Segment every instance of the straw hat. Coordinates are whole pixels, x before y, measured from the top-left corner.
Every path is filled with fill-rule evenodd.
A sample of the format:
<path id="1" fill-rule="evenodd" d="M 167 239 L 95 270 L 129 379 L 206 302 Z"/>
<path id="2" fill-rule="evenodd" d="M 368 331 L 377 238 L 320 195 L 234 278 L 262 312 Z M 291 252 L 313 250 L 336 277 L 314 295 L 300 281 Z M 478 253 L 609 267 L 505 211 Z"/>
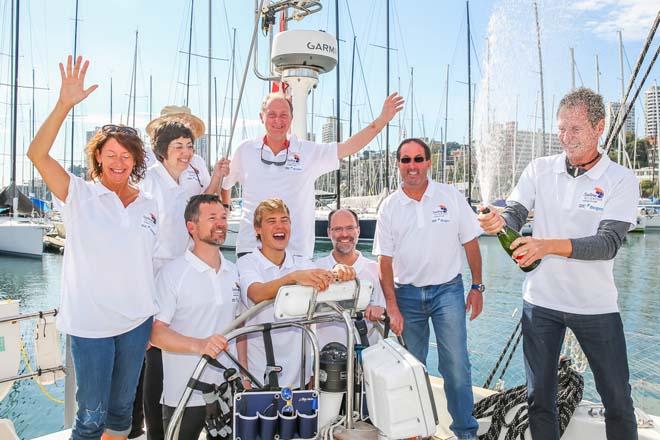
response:
<path id="1" fill-rule="evenodd" d="M 205 133 L 205 124 L 201 119 L 193 115 L 188 107 L 182 106 L 169 105 L 162 108 L 159 118 L 154 119 L 147 124 L 146 129 L 149 136 L 153 139 L 156 128 L 160 125 L 167 122 L 180 122 L 189 128 L 192 132 L 196 140 Z"/>

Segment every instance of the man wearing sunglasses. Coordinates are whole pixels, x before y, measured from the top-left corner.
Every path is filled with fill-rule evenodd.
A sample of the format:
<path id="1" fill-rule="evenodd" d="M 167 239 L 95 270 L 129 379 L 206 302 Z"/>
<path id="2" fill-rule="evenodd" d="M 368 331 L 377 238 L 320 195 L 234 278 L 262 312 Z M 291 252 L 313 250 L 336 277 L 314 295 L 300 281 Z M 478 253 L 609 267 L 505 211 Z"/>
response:
<path id="1" fill-rule="evenodd" d="M 282 93 L 271 93 L 264 98 L 259 116 L 266 132 L 264 136 L 241 143 L 233 153 L 231 169 L 222 186 L 224 203 L 230 203 L 230 188 L 237 183 L 241 184 L 243 196 L 241 221 L 237 241 L 236 249 L 238 257 L 257 249 L 258 244 L 252 222 L 255 208 L 263 200 L 275 197 L 283 200 L 290 207 L 292 232 L 288 250 L 293 254 L 312 258 L 315 236 L 314 212 L 315 206 L 314 184 L 317 178 L 338 168 L 341 159 L 356 153 L 368 144 L 403 107 L 403 98 L 395 93 L 386 98 L 379 116 L 369 125 L 342 143 L 321 144 L 289 136 L 293 114 L 293 108 L 287 96 Z"/>
<path id="2" fill-rule="evenodd" d="M 438 354 L 438 369 L 443 377 L 448 409 L 453 421 L 450 427 L 458 439 L 476 439 L 478 423 L 472 415 L 473 401 L 470 364 L 467 351 L 466 312 L 470 312 L 470 321 L 481 313 L 483 302 L 482 293 L 485 289 L 481 277 L 481 257 L 477 240 L 481 232 L 476 216 L 461 193 L 453 186 L 430 181 L 427 174 L 432 164 L 430 148 L 421 140 L 412 138 L 401 141 L 396 154 L 402 184 L 400 188 L 383 201 L 379 210 L 373 250 L 373 254 L 378 256 L 381 284 L 385 297 L 392 330 L 398 334 L 402 333 L 408 349 L 421 362 L 426 363 L 429 344 L 429 318 L 433 323 Z M 466 300 L 461 271 L 464 251 L 470 268 L 472 285 Z"/>

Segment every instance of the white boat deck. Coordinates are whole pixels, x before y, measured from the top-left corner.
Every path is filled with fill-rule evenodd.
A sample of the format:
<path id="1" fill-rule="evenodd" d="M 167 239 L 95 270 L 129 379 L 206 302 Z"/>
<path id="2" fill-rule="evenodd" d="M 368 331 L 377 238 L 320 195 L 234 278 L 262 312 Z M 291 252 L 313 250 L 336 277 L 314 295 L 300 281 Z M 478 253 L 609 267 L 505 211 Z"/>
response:
<path id="1" fill-rule="evenodd" d="M 583 401 L 576 410 L 566 431 L 562 437 L 563 440 L 600 440 L 606 438 L 605 431 L 604 417 L 601 413 L 599 404 Z M 443 379 L 431 376 L 431 381 L 440 422 L 434 438 L 438 440 L 446 440 L 455 439 L 449 428 L 452 419 L 447 412 L 443 389 Z M 660 417 L 643 415 L 641 418 L 638 414 L 638 419 L 643 419 L 638 428 L 640 440 L 660 440 Z M 70 429 L 47 435 L 34 440 L 68 440 L 70 436 Z M 355 439 L 367 440 L 372 438 L 377 439 L 372 433 L 361 434 L 352 431 L 349 435 L 335 435 L 336 438 Z M 496 392 L 478 387 L 473 387 L 475 402 Z M 486 419 L 480 419 L 479 435 L 485 433 L 490 425 L 490 421 Z M 524 438 L 531 440 L 531 436 L 528 432 Z M 504 439 L 506 433 L 502 433 L 499 439 Z M 141 436 L 137 440 L 144 440 L 147 436 Z M 514 413 L 519 407 L 516 407 L 510 411 Z M 205 438 L 203 432 L 199 439 Z"/>

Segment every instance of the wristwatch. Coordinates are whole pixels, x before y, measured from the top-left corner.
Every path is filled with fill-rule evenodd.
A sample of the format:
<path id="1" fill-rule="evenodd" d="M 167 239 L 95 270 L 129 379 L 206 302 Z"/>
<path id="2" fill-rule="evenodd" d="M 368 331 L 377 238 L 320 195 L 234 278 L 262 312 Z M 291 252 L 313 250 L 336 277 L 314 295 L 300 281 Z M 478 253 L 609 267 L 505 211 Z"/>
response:
<path id="1" fill-rule="evenodd" d="M 472 284 L 471 287 L 471 289 L 473 289 L 477 290 L 482 293 L 486 290 L 486 288 L 484 284 Z"/>

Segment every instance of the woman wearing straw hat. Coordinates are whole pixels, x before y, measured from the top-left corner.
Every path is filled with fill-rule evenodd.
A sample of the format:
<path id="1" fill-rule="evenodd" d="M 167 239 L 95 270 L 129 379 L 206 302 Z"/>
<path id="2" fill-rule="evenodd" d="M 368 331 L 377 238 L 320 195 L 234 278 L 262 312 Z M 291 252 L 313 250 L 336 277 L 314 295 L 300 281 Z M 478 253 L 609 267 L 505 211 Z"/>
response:
<path id="1" fill-rule="evenodd" d="M 204 135 L 205 127 L 203 121 L 192 114 L 188 107 L 166 106 L 161 111 L 161 116 L 148 123 L 146 130 L 151 139 L 151 143 L 155 160 L 147 169 L 145 178 L 140 185 L 141 189 L 152 195 L 158 205 L 159 225 L 153 263 L 155 274 L 166 263 L 184 254 L 188 246 L 189 238 L 184 219 L 184 213 L 187 202 L 193 196 L 202 193 L 215 193 L 219 188 L 221 177 L 227 175 L 229 168 L 229 161 L 223 158 L 217 162 L 212 177 L 209 173 L 203 159 L 194 153 L 194 140 Z M 152 347 L 148 350 L 142 379 L 144 403 L 144 412 L 150 440 L 158 440 L 163 438 L 160 398 L 162 391 L 162 358 L 160 349 Z M 140 389 L 134 405 L 134 426 L 130 438 L 137 437 L 141 432 L 142 423 Z"/>
<path id="2" fill-rule="evenodd" d="M 57 321 L 58 330 L 69 335 L 77 383 L 76 400 L 78 409 L 72 432 L 72 439 L 125 439 L 131 427 L 131 407 L 155 312 L 152 256 L 158 224 L 157 204 L 136 186 L 145 173 L 145 155 L 142 142 L 136 130 L 127 126 L 106 125 L 97 131 L 86 146 L 91 180 L 87 181 L 66 171 L 50 154 L 56 136 L 71 108 L 89 96 L 98 86 L 93 85 L 85 90 L 84 82 L 89 63 L 78 56 L 74 63 L 69 55 L 66 66 L 59 64 L 62 82 L 58 102 L 32 141 L 27 154 L 38 170 L 55 198 L 62 204 L 62 214 L 68 233 L 62 272 L 62 296 Z"/>
<path id="3" fill-rule="evenodd" d="M 194 140 L 204 135 L 205 127 L 201 119 L 193 115 L 187 107 L 165 106 L 161 112 L 161 116 L 153 120 L 147 125 L 146 130 L 150 137 L 154 156 L 157 160 L 148 168 L 141 188 L 152 195 L 158 203 L 160 220 L 158 239 L 154 256 L 154 268 L 156 273 L 163 264 L 183 254 L 187 247 L 189 239 L 183 218 L 185 207 L 190 197 L 202 193 L 217 193 L 221 178 L 229 173 L 229 159 L 220 159 L 215 166 L 211 177 L 202 158 L 194 154 Z"/>

